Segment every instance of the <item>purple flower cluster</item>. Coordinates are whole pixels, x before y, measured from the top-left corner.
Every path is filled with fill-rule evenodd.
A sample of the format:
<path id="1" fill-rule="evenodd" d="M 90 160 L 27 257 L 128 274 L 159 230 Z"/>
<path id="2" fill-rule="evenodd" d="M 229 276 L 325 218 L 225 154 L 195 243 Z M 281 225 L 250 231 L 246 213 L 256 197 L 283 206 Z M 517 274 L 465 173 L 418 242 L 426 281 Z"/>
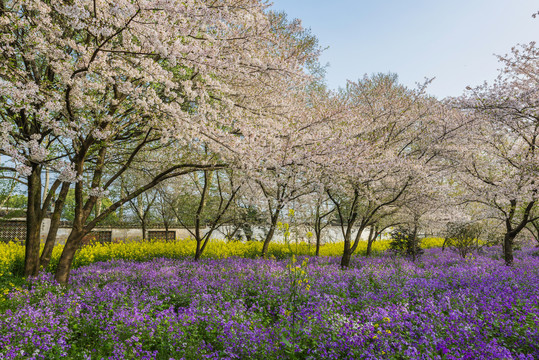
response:
<path id="1" fill-rule="evenodd" d="M 513 268 L 506 267 L 490 253 L 464 260 L 449 252 L 431 248 L 417 264 L 387 256 L 368 259 L 357 256 L 349 269 L 340 270 L 337 258 L 311 259 L 305 267 L 291 267 L 288 261 L 234 258 L 202 261 L 158 259 L 142 263 L 119 261 L 98 263 L 75 270 L 68 288 L 59 287 L 47 273 L 32 281 L 27 290 L 12 293 L 0 313 L 0 359 L 277 359 L 539 359 L 539 259 L 523 251 L 518 253 Z M 289 280 L 292 270 L 305 272 L 308 287 Z"/>

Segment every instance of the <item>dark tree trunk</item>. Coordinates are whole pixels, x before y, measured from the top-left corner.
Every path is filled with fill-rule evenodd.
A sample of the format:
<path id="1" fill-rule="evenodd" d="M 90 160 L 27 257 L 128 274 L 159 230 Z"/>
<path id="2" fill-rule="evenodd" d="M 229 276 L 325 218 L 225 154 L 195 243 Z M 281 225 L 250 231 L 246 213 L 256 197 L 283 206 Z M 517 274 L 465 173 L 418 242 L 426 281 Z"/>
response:
<path id="1" fill-rule="evenodd" d="M 341 207 L 340 203 L 334 198 L 328 189 L 326 192 L 333 203 L 337 211 L 339 221 L 344 240 L 343 254 L 341 258 L 341 268 L 349 267 L 350 263 L 351 257 L 357 246 L 362 229 L 362 228 L 359 229 L 353 247 L 351 241 L 353 228 L 358 218 L 357 206 L 359 199 L 359 192 L 354 188 L 354 197 L 348 213 L 346 215 Z"/>
<path id="2" fill-rule="evenodd" d="M 55 273 L 55 280 L 61 284 L 66 285 L 69 279 L 70 272 L 75 254 L 81 245 L 83 238 L 92 228 L 85 229 L 84 225 L 88 217 L 95 205 L 95 200 L 91 201 L 92 197 L 84 205 L 83 198 L 83 185 L 82 181 L 75 183 L 75 213 L 71 232 L 66 241 Z M 77 160 L 75 167 L 76 173 L 81 174 L 84 164 L 84 160 Z M 98 163 L 98 169 L 102 164 L 103 158 L 101 157 Z"/>
<path id="3" fill-rule="evenodd" d="M 214 231 L 216 227 L 216 224 L 214 224 L 208 229 L 207 233 L 202 236 L 200 232 L 197 232 L 196 243 L 197 243 L 194 260 L 197 261 L 200 259 L 206 247 L 209 242 Z"/>
<path id="4" fill-rule="evenodd" d="M 274 214 L 272 215 L 271 220 L 270 228 L 267 235 L 266 235 L 261 253 L 261 257 L 266 257 L 268 253 L 269 247 L 269 245 L 274 235 L 278 220 L 281 209 L 282 208 L 277 208 L 279 209 L 276 209 Z"/>
<path id="5" fill-rule="evenodd" d="M 353 251 L 351 241 L 351 234 L 352 236 L 351 228 L 349 225 L 344 235 L 344 243 L 343 254 L 341 260 L 341 264 L 340 264 L 342 268 L 349 267 L 351 258 Z"/>
<path id="6" fill-rule="evenodd" d="M 318 257 L 319 257 L 320 250 L 321 244 L 321 238 L 320 234 L 317 234 L 316 237 L 316 245 L 315 256 Z"/>
<path id="7" fill-rule="evenodd" d="M 196 248 L 195 252 L 194 261 L 199 261 L 201 257 L 202 253 L 202 240 L 200 239 L 196 239 Z"/>
<path id="8" fill-rule="evenodd" d="M 369 239 L 367 245 L 366 253 L 366 257 L 370 257 L 372 254 L 372 245 L 374 241 L 374 239 Z"/>
<path id="9" fill-rule="evenodd" d="M 361 236 L 366 227 L 367 226 L 365 221 L 362 221 L 359 227 L 353 243 L 350 249 L 350 256 L 356 251 L 360 241 L 361 241 Z M 352 231 L 351 228 L 349 232 L 351 235 Z"/>
<path id="10" fill-rule="evenodd" d="M 341 259 L 341 266 L 342 268 L 346 268 L 350 266 L 351 256 L 352 256 L 352 252 L 350 248 L 347 249 L 346 246 L 346 242 L 345 244 L 345 248 L 343 252 L 343 255 Z"/>
<path id="11" fill-rule="evenodd" d="M 43 218 L 41 208 L 41 166 L 32 164 L 32 173 L 28 177 L 28 187 L 27 191 L 28 197 L 27 208 L 26 225 L 27 231 L 25 245 L 25 260 L 24 277 L 35 276 L 39 273 L 40 229 Z"/>
<path id="12" fill-rule="evenodd" d="M 272 224 L 265 238 L 263 243 L 263 247 L 261 253 L 261 257 L 266 257 L 267 254 L 269 249 L 269 245 L 274 235 L 275 230 L 275 226 Z"/>
<path id="13" fill-rule="evenodd" d="M 319 255 L 321 243 L 322 220 L 322 219 L 320 215 L 320 206 L 317 206 L 316 209 L 315 220 L 315 224 L 314 228 L 316 240 L 316 245 L 315 256 L 318 257 Z"/>
<path id="14" fill-rule="evenodd" d="M 55 280 L 64 285 L 68 282 L 73 260 L 76 252 L 79 248 L 83 238 L 86 233 L 79 227 L 74 227 L 71 232 L 65 244 L 64 248 L 60 257 L 57 269 L 55 275 Z"/>
<path id="15" fill-rule="evenodd" d="M 372 245 L 376 238 L 376 233 L 377 233 L 373 226 L 371 226 L 369 230 L 369 234 L 367 243 L 366 256 L 366 257 L 370 257 L 372 252 Z"/>
<path id="16" fill-rule="evenodd" d="M 60 225 L 61 215 L 70 186 L 70 183 L 63 183 L 59 194 L 57 199 L 55 203 L 54 211 L 51 217 L 51 221 L 49 231 L 40 259 L 40 267 L 45 270 L 49 265 L 55 243 L 58 230 Z"/>
<path id="17" fill-rule="evenodd" d="M 510 233 L 506 233 L 504 237 L 503 247 L 504 257 L 505 264 L 508 266 L 512 266 L 513 264 L 514 259 L 513 252 L 513 246 L 515 237 L 516 236 Z"/>
<path id="18" fill-rule="evenodd" d="M 250 225 L 248 223 L 244 223 L 246 224 L 242 225 L 242 229 L 246 239 L 246 241 L 251 241 L 253 240 L 252 235 L 253 237 L 253 232 Z"/>
<path id="19" fill-rule="evenodd" d="M 505 220 L 506 224 L 506 232 L 504 236 L 503 247 L 504 261 L 507 266 L 512 266 L 514 261 L 513 252 L 513 248 L 514 240 L 518 234 L 522 231 L 529 222 L 533 220 L 530 217 L 531 212 L 535 204 L 535 201 L 531 201 L 526 205 L 523 216 L 518 225 L 514 227 L 512 222 L 514 218 L 517 207 L 517 200 L 510 200 L 511 207 L 509 213 Z"/>

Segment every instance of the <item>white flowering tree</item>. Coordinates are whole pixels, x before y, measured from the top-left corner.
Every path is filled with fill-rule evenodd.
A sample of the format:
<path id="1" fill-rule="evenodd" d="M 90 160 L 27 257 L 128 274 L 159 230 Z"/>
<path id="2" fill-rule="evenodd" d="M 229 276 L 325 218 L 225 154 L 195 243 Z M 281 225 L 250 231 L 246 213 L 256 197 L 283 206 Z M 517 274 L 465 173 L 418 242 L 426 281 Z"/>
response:
<path id="1" fill-rule="evenodd" d="M 28 205 L 25 274 L 35 275 L 39 268 L 39 228 L 45 209 L 55 196 L 59 202 L 70 186 L 74 186 L 76 207 L 72 232 L 67 240 L 57 268 L 56 279 L 63 284 L 67 282 L 73 257 L 83 238 L 97 223 L 131 199 L 167 179 L 201 169 L 216 169 L 236 159 L 248 160 L 244 153 L 250 149 L 241 139 L 254 136 L 263 127 L 276 127 L 289 106 L 286 93 L 302 80 L 304 64 L 316 56 L 311 43 L 302 41 L 300 23 L 285 21 L 282 15 L 269 13 L 260 0 L 182 1 L 177 0 L 145 1 L 76 0 L 68 3 L 60 1 L 15 0 L 2 2 L 0 21 L 0 100 L 2 104 L 0 130 L 0 149 L 28 179 Z M 90 221 L 90 214 L 98 201 L 142 153 L 154 147 L 166 146 L 170 148 L 195 146 L 201 141 L 213 150 L 229 154 L 224 162 L 195 162 L 182 158 L 168 158 L 154 166 L 153 178 L 128 195 L 118 199 Z M 39 200 L 41 193 L 41 171 L 44 165 L 56 171 L 57 177 L 43 203 Z"/>
<path id="2" fill-rule="evenodd" d="M 510 55 L 499 57 L 504 66 L 502 72 L 493 85 L 485 85 L 469 90 L 459 101 L 458 105 L 466 112 L 468 126 L 462 128 L 461 140 L 457 145 L 459 158 L 458 162 L 461 171 L 457 174 L 459 183 L 465 191 L 463 195 L 467 201 L 483 204 L 504 225 L 503 246 L 505 263 L 510 266 L 513 262 L 513 244 L 516 237 L 525 227 L 537 219 L 537 214 L 532 211 L 536 205 L 539 197 L 539 100 L 538 76 L 539 72 L 539 50 L 534 43 L 528 45 L 515 47 Z"/>
<path id="3" fill-rule="evenodd" d="M 264 238 L 261 256 L 266 256 L 284 209 L 311 193 L 318 187 L 319 181 L 317 170 L 320 164 L 324 164 L 333 156 L 339 156 L 334 152 L 339 150 L 328 146 L 333 135 L 329 125 L 336 122 L 343 121 L 346 113 L 347 103 L 331 92 L 315 84 L 302 93 L 298 94 L 292 99 L 297 109 L 289 113 L 286 121 L 275 135 L 276 141 L 269 143 L 262 147 L 259 160 L 264 166 L 253 172 L 248 174 L 257 184 L 256 188 L 250 187 L 254 190 L 252 197 L 259 199 L 259 206 L 267 216 L 268 230 Z"/>
<path id="4" fill-rule="evenodd" d="M 350 102 L 349 111 L 345 121 L 332 123 L 333 141 L 326 143 L 333 150 L 327 154 L 334 154 L 320 168 L 319 173 L 325 182 L 326 192 L 336 208 L 336 217 L 340 224 L 344 240 L 344 246 L 341 266 L 348 267 L 352 255 L 357 248 L 363 231 L 379 222 L 381 218 L 392 213 L 406 201 L 410 194 L 420 191 L 431 170 L 428 163 L 435 157 L 435 150 L 431 144 L 436 144 L 435 139 L 443 135 L 444 130 L 434 131 L 434 126 L 439 123 L 442 107 L 436 100 L 425 97 L 421 88 L 417 90 L 410 90 L 398 84 L 396 76 L 379 74 L 371 77 L 366 77 L 357 82 L 349 82 L 343 95 Z"/>

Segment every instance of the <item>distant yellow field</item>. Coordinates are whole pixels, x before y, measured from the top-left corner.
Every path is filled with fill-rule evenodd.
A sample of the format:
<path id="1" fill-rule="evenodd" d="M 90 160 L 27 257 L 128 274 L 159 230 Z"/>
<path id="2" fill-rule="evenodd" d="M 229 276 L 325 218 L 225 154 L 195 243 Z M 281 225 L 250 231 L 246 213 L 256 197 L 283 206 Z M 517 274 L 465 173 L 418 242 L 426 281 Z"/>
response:
<path id="1" fill-rule="evenodd" d="M 156 239 L 142 242 L 92 244 L 82 247 L 78 252 L 73 263 L 74 268 L 90 264 L 99 261 L 106 261 L 114 259 L 121 259 L 143 261 L 158 257 L 175 258 L 182 258 L 194 256 L 196 242 L 191 239 L 178 240 L 171 242 Z M 245 257 L 252 258 L 258 256 L 262 248 L 262 242 L 228 242 L 213 238 L 208 245 L 202 257 L 209 258 Z M 17 243 L 0 243 L 0 274 L 14 271 L 15 266 L 22 266 L 24 259 L 24 246 Z M 292 254 L 314 256 L 316 247 L 307 243 L 287 244 L 274 243 L 270 245 L 268 255 L 278 258 L 288 257 Z M 343 248 L 343 243 L 332 243 L 321 246 L 320 256 L 338 256 L 342 254 Z M 440 247 L 444 241 L 440 238 L 427 238 L 422 240 L 422 248 Z M 378 240 L 373 245 L 372 252 L 379 253 L 388 249 L 390 240 Z M 64 245 L 59 245 L 54 248 L 51 265 L 53 271 Z M 366 252 L 367 242 L 360 242 L 356 253 L 361 254 Z"/>

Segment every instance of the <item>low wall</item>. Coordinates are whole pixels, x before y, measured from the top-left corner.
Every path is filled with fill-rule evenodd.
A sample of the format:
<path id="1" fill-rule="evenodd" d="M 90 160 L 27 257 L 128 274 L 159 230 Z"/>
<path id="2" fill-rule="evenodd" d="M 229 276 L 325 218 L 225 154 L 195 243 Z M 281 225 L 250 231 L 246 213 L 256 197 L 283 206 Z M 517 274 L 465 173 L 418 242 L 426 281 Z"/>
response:
<path id="1" fill-rule="evenodd" d="M 138 241 L 142 239 L 142 229 L 138 228 L 125 228 L 104 227 L 94 229 L 94 232 L 110 232 L 110 241 L 115 242 Z M 323 230 L 323 242 L 326 243 L 338 242 L 343 240 L 341 228 L 337 226 L 330 226 Z M 175 234 L 169 238 L 182 239 L 192 237 L 191 233 L 186 229 L 181 229 L 176 228 L 167 230 Z M 71 228 L 65 227 L 60 227 L 57 234 L 56 242 L 60 244 L 64 244 L 71 231 Z M 292 231 L 292 241 L 297 235 L 299 241 L 314 241 L 314 238 L 308 239 L 306 235 L 308 231 L 314 231 L 303 226 L 297 232 L 296 236 Z M 267 232 L 267 228 L 259 227 L 254 227 L 252 238 L 256 240 L 263 240 Z M 45 219 L 41 234 L 42 241 L 44 241 L 48 233 L 50 226 L 50 219 Z M 227 227 L 222 227 L 215 230 L 212 237 L 217 238 L 224 238 L 227 233 Z M 151 228 L 147 230 L 147 238 L 153 238 L 151 232 L 158 232 L 165 233 L 165 228 Z M 281 233 L 276 233 L 273 240 L 275 242 L 284 242 L 284 238 Z M 368 230 L 362 233 L 361 240 L 367 240 L 368 234 Z M 385 239 L 389 237 L 389 232 L 384 232 L 380 238 Z M 204 235 L 209 229 L 202 229 Z M 352 238 L 355 238 L 357 232 L 353 232 Z M 158 238 L 164 238 L 163 235 Z"/>
<path id="2" fill-rule="evenodd" d="M 134 227 L 110 227 L 99 227 L 95 229 L 90 236 L 95 236 L 102 241 L 110 241 L 114 242 L 137 241 L 142 239 L 142 229 Z M 9 227 L 4 225 L 5 235 L 10 238 L 8 241 L 17 238 L 22 241 L 25 238 L 26 230 L 24 219 L 10 222 Z M 338 242 L 343 240 L 342 232 L 340 226 L 330 226 L 323 230 L 323 243 L 327 243 Z M 313 242 L 314 238 L 307 238 L 307 233 L 313 230 L 304 225 L 293 227 L 291 237 L 292 241 L 298 240 L 308 242 Z M 184 239 L 192 236 L 189 230 L 181 228 L 173 228 L 168 230 L 170 232 L 169 239 Z M 63 226 L 58 229 L 56 243 L 63 244 L 69 236 L 71 232 L 71 228 Z M 165 228 L 148 228 L 147 238 L 157 238 L 164 239 Z M 255 241 L 264 239 L 268 229 L 263 227 L 252 227 L 253 232 L 252 237 Z M 229 227 L 224 226 L 215 230 L 211 237 L 218 238 L 225 238 L 226 234 L 231 232 Z M 50 229 L 50 219 L 45 219 L 42 224 L 40 236 L 44 242 Z M 284 238 L 281 232 L 276 232 L 273 242 L 284 242 Z M 361 239 L 366 241 L 369 230 L 362 232 Z M 389 231 L 383 233 L 380 238 L 385 239 L 389 238 Z M 352 238 L 355 238 L 357 232 L 353 232 Z M 204 235 L 208 229 L 202 229 Z"/>

